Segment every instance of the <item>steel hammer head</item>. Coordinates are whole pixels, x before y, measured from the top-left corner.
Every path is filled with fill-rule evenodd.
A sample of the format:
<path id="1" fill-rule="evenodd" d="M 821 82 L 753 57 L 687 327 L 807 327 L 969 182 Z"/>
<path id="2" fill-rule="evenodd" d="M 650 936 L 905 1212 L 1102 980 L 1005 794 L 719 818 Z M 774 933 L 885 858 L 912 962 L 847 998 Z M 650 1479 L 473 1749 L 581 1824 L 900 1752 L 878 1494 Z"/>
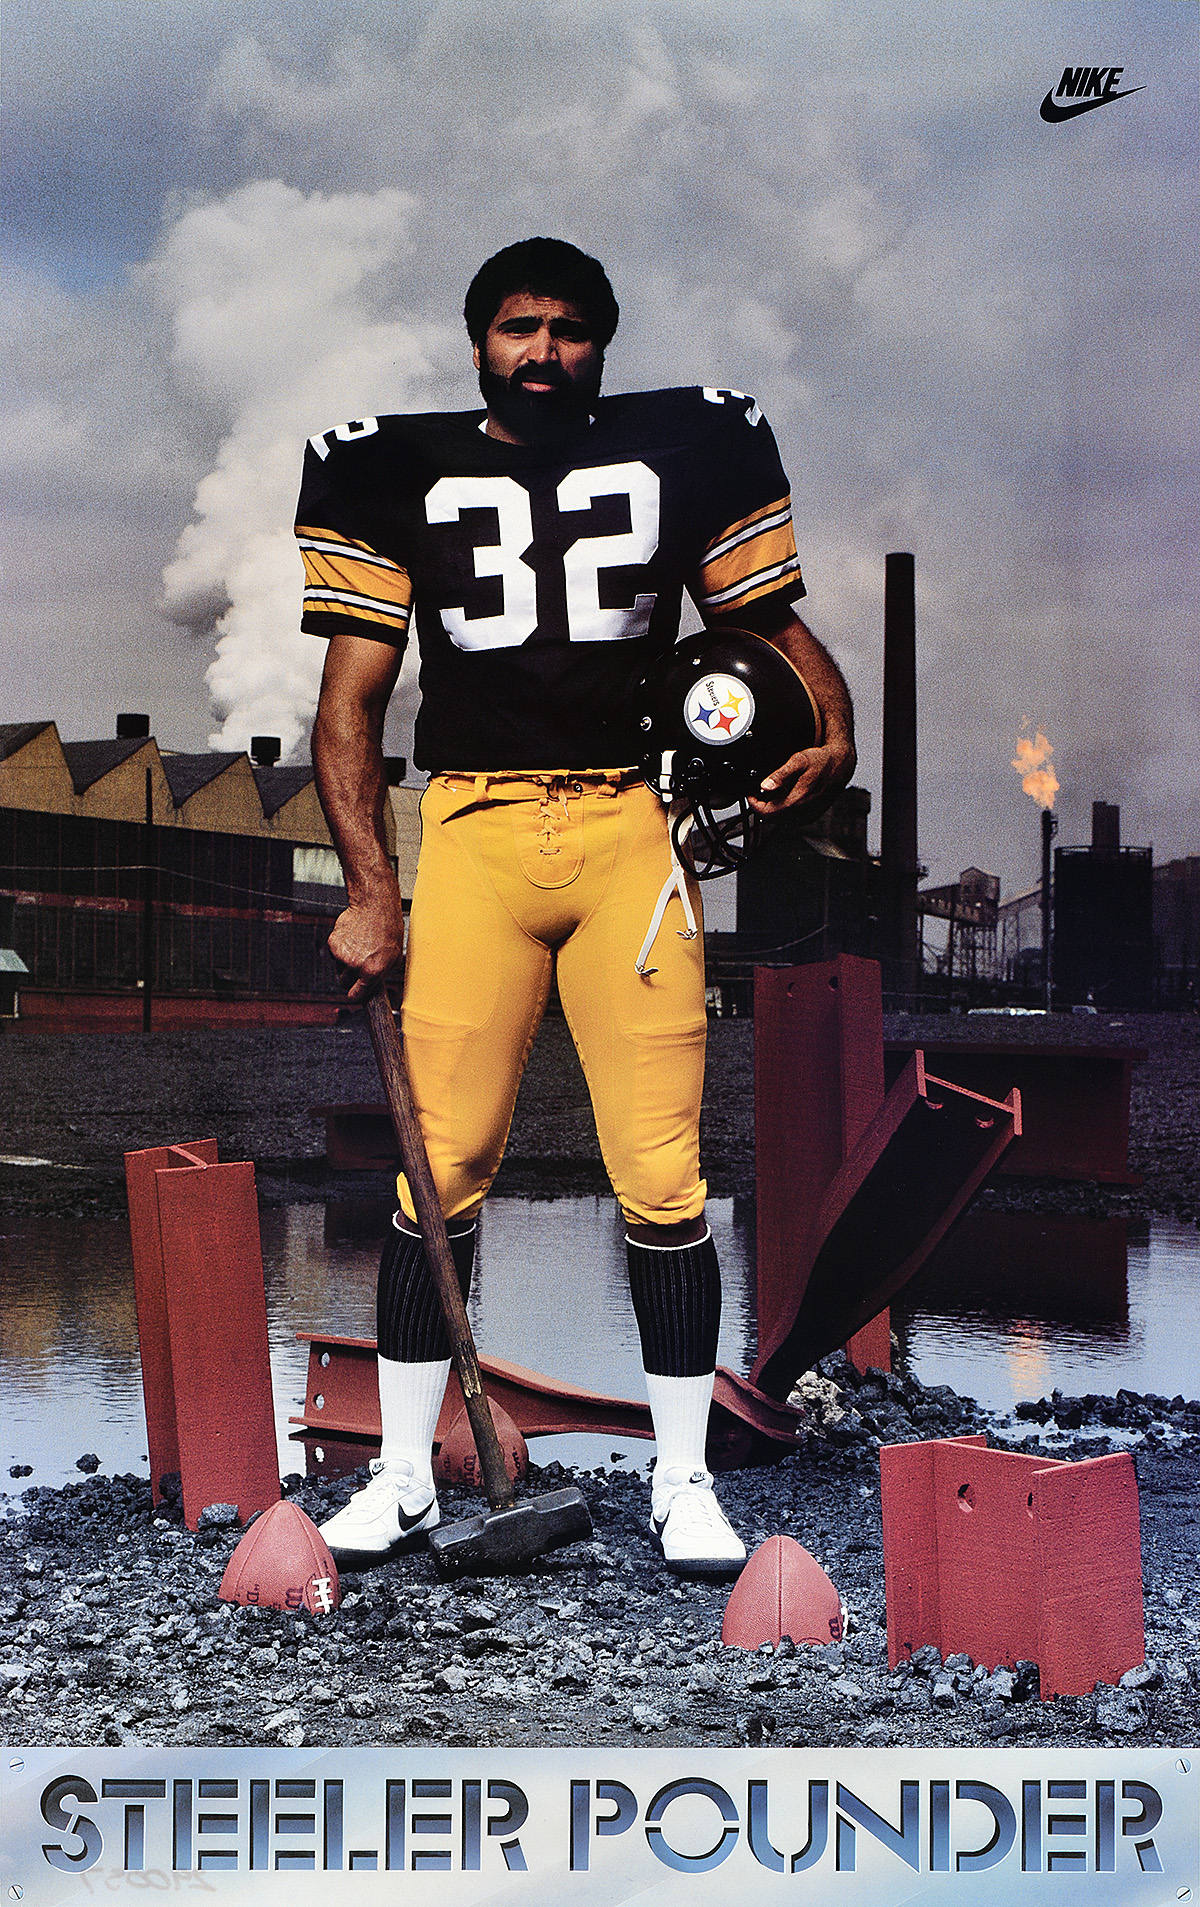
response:
<path id="1" fill-rule="evenodd" d="M 528 1570 L 543 1553 L 592 1536 L 592 1523 L 585 1500 L 577 1488 L 570 1487 L 519 1501 L 511 1507 L 493 1511 L 435 1528 L 429 1535 L 429 1548 L 436 1565 L 443 1574 L 481 1574 Z"/>

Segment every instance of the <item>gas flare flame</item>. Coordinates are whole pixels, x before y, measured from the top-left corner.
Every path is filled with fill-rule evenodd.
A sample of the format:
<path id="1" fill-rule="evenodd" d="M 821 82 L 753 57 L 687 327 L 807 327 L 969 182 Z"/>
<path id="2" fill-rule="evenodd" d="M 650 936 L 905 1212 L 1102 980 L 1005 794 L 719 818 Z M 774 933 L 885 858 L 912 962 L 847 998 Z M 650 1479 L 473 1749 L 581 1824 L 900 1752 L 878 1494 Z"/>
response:
<path id="1" fill-rule="evenodd" d="M 1055 797 L 1060 784 L 1053 768 L 1049 763 L 1054 749 L 1039 729 L 1035 738 L 1021 737 L 1016 744 L 1017 752 L 1011 765 L 1021 773 L 1023 791 L 1034 799 L 1042 809 L 1053 809 Z"/>

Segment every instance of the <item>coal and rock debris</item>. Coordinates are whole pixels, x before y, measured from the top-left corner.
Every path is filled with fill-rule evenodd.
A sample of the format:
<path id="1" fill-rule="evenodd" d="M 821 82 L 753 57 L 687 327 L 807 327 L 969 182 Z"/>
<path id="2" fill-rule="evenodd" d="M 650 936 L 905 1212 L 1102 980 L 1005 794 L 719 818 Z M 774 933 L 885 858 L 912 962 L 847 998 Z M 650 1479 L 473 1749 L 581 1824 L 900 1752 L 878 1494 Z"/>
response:
<path id="1" fill-rule="evenodd" d="M 800 1450 L 774 1466 L 723 1474 L 718 1492 L 750 1549 L 781 1530 L 805 1544 L 835 1581 L 849 1610 L 846 1637 L 823 1647 L 724 1648 L 719 1635 L 728 1586 L 682 1581 L 667 1571 L 648 1531 L 646 1480 L 616 1468 L 573 1474 L 593 1513 L 595 1540 L 545 1557 L 524 1576 L 442 1582 L 422 1549 L 376 1570 L 344 1573 L 342 1607 L 328 1616 L 239 1607 L 218 1600 L 219 1581 L 240 1532 L 220 1518 L 197 1535 L 183 1527 L 177 1497 L 154 1506 L 145 1478 L 95 1475 L 61 1489 L 28 1488 L 0 1525 L 0 1721 L 10 1741 L 31 1744 L 284 1744 L 634 1742 L 669 1745 L 965 1745 L 1031 1739 L 1053 1746 L 1194 1741 L 1200 1722 L 1197 1432 L 1190 1412 L 1152 1411 L 1136 1448 L 1142 1501 L 1147 1657 L 1113 1688 L 1042 1702 L 1034 1663 L 986 1668 L 928 1646 L 890 1670 L 885 1626 L 877 1448 L 880 1441 L 950 1434 L 981 1421 L 971 1402 L 900 1377 L 858 1376 L 837 1357 L 822 1364 L 821 1412 Z M 318 1522 L 362 1479 L 308 1479 L 288 1478 L 288 1495 Z M 446 1515 L 469 1514 L 478 1500 L 454 1489 L 443 1492 Z M 553 1487 L 570 1473 L 531 1467 L 529 1488 Z M 1057 1456 L 1094 1455 L 1095 1437 L 1057 1444 Z"/>

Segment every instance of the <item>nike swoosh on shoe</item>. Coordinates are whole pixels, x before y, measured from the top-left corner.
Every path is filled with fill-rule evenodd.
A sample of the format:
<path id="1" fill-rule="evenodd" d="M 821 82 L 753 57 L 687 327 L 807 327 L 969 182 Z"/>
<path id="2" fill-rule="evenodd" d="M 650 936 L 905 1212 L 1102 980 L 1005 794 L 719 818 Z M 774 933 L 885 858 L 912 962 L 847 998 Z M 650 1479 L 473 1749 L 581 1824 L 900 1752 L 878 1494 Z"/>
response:
<path id="1" fill-rule="evenodd" d="M 357 1548 L 351 1544 L 334 1542 L 329 1544 L 330 1552 L 339 1566 L 364 1567 L 384 1563 L 414 1547 L 417 1537 L 427 1537 L 430 1530 L 437 1526 L 438 1516 L 427 1524 L 425 1520 L 434 1506 L 430 1505 L 423 1510 L 409 1517 L 397 1508 L 397 1519 L 401 1526 L 400 1533 L 386 1548 L 380 1550 Z"/>
<path id="2" fill-rule="evenodd" d="M 431 1503 L 424 1506 L 424 1508 L 407 1515 L 400 1506 L 396 1505 L 396 1514 L 403 1533 L 407 1534 L 412 1532 L 425 1522 L 436 1502 L 436 1497 Z"/>

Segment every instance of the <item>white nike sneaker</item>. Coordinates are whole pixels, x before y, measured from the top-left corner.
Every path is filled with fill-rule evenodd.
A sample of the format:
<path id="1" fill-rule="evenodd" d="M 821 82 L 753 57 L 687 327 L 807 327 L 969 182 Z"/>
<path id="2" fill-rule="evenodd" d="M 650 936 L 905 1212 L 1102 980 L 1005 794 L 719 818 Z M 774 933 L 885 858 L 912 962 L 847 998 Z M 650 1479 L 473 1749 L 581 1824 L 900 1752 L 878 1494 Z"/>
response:
<path id="1" fill-rule="evenodd" d="M 746 1548 L 729 1523 L 714 1495 L 712 1474 L 703 1468 L 690 1472 L 680 1465 L 654 1476 L 650 1530 L 659 1538 L 667 1566 L 676 1573 L 721 1576 L 739 1573 L 746 1559 Z"/>
<path id="2" fill-rule="evenodd" d="M 440 1511 L 433 1483 L 417 1479 L 413 1464 L 405 1460 L 374 1459 L 370 1462 L 371 1481 L 351 1497 L 343 1508 L 318 1528 L 337 1562 L 384 1559 L 394 1550 L 440 1523 Z"/>

